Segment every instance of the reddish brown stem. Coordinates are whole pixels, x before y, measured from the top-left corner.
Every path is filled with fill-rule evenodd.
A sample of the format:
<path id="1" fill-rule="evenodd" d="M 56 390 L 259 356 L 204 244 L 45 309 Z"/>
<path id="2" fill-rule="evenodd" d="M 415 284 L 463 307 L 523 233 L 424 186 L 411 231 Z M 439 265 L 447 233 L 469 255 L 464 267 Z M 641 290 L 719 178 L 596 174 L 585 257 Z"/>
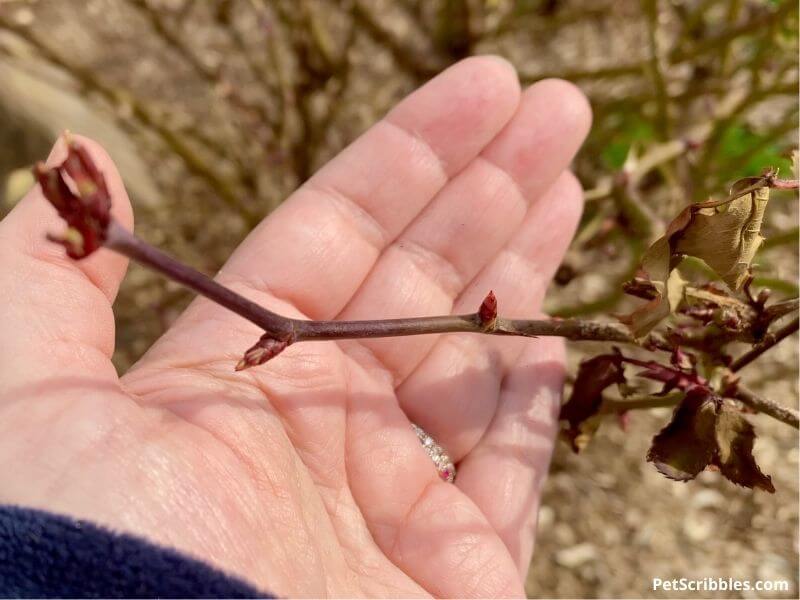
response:
<path id="1" fill-rule="evenodd" d="M 800 188 L 800 180 L 788 180 L 776 179 L 771 183 L 771 187 L 778 189 L 789 190 L 796 189 Z"/>
<path id="2" fill-rule="evenodd" d="M 634 340 L 623 325 L 568 319 L 518 320 L 498 317 L 491 327 L 484 326 L 479 315 L 473 313 L 460 315 L 420 317 L 397 319 L 354 321 L 295 321 L 295 341 L 388 337 L 441 333 L 466 332 L 530 337 L 545 336 L 555 336 L 575 340 L 610 341 L 634 344 Z"/>
<path id="3" fill-rule="evenodd" d="M 768 333 L 762 341 L 754 346 L 747 352 L 731 363 L 730 368 L 731 372 L 736 372 L 751 363 L 764 353 L 787 337 L 798 331 L 800 327 L 800 319 L 796 318 L 783 327 L 772 333 Z"/>
<path id="4" fill-rule="evenodd" d="M 223 306 L 256 324 L 266 332 L 260 341 L 246 353 L 236 370 L 259 364 L 278 353 L 291 343 L 302 341 L 403 336 L 437 333 L 464 332 L 532 337 L 539 336 L 556 336 L 574 340 L 608 341 L 638 344 L 622 324 L 563 319 L 530 320 L 497 318 L 492 322 L 479 312 L 472 314 L 380 320 L 348 321 L 308 321 L 291 319 L 270 311 L 146 243 L 112 220 L 107 231 L 106 247 L 160 273 Z M 739 385 L 734 397 L 755 409 L 798 428 L 797 413 L 760 397 Z M 642 345 L 653 344 L 658 348 L 658 339 L 645 340 Z"/>
<path id="5" fill-rule="evenodd" d="M 800 307 L 800 299 L 796 298 L 774 303 L 764 308 L 764 315 L 768 323 L 770 323 L 792 312 L 797 311 Z"/>
<path id="6" fill-rule="evenodd" d="M 739 383 L 733 397 L 756 411 L 766 414 L 797 429 L 800 429 L 800 417 L 796 410 L 777 404 L 774 402 L 761 397 Z"/>
<path id="7" fill-rule="evenodd" d="M 204 274 L 180 262 L 132 234 L 112 219 L 108 229 L 105 246 L 147 267 L 152 269 L 210 299 L 249 320 L 268 332 L 282 338 L 292 335 L 292 321 L 268 310 L 220 284 Z"/>
<path id="8" fill-rule="evenodd" d="M 108 230 L 107 247 L 157 271 L 253 322 L 274 338 L 292 343 L 302 341 L 405 336 L 438 333 L 465 332 L 532 337 L 539 336 L 556 336 L 574 340 L 608 341 L 626 343 L 636 343 L 626 328 L 621 324 L 562 319 L 529 320 L 496 318 L 493 323 L 484 322 L 479 313 L 468 314 L 380 320 L 346 321 L 312 321 L 291 319 L 272 312 L 240 295 L 203 274 L 178 261 L 132 234 L 113 220 Z"/>

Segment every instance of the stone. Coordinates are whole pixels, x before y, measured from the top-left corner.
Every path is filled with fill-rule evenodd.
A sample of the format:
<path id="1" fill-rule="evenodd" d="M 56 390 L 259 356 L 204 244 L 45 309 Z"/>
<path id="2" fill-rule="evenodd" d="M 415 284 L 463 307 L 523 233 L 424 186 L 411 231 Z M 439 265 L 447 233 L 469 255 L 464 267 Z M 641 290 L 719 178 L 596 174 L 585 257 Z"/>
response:
<path id="1" fill-rule="evenodd" d="M 556 553 L 555 559 L 558 564 L 566 568 L 573 569 L 592 561 L 596 560 L 597 556 L 597 550 L 593 544 L 586 542 L 562 550 Z"/>

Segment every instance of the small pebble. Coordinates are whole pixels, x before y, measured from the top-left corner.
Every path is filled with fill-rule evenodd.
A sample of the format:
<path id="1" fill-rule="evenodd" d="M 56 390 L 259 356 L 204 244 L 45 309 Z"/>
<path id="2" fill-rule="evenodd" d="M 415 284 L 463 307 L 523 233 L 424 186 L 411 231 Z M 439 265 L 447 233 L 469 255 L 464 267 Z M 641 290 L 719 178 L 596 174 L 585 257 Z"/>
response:
<path id="1" fill-rule="evenodd" d="M 556 553 L 555 559 L 558 564 L 564 567 L 572 569 L 580 566 L 588 562 L 596 559 L 597 553 L 595 546 L 587 542 L 563 549 Z"/>
<path id="2" fill-rule="evenodd" d="M 545 530 L 551 527 L 555 520 L 555 512 L 553 508 L 547 505 L 541 505 L 539 509 L 538 516 L 538 530 L 541 531 Z"/>
<path id="3" fill-rule="evenodd" d="M 725 498 L 716 490 L 709 488 L 703 488 L 692 495 L 690 502 L 691 506 L 696 509 L 719 508 L 725 504 Z"/>
<path id="4" fill-rule="evenodd" d="M 683 532 L 689 539 L 695 542 L 700 542 L 708 539 L 716 529 L 716 520 L 713 515 L 705 511 L 690 511 L 685 517 L 683 521 Z"/>
<path id="5" fill-rule="evenodd" d="M 23 7 L 14 12 L 13 19 L 17 25 L 24 26 L 28 26 L 32 24 L 35 18 L 33 11 L 29 8 Z"/>

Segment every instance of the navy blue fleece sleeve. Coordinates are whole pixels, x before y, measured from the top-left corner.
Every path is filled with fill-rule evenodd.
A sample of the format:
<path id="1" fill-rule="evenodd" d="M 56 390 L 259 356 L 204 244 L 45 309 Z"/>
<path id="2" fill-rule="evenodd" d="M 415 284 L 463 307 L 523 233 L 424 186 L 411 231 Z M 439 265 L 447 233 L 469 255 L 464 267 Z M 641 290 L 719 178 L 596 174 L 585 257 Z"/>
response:
<path id="1" fill-rule="evenodd" d="M 171 549 L 158 546 L 128 534 L 113 533 L 92 523 L 36 510 L 0 505 L 0 597 L 83 597 L 241 598 L 274 597 L 257 590 L 249 584 Z"/>

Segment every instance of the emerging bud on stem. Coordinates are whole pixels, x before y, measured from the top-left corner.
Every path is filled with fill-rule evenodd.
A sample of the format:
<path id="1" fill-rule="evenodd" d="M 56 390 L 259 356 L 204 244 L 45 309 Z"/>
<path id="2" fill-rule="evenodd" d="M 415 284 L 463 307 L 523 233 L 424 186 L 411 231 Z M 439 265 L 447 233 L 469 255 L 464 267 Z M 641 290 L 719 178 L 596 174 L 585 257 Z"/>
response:
<path id="1" fill-rule="evenodd" d="M 492 290 L 490 291 L 483 301 L 478 311 L 478 314 L 481 326 L 486 330 L 492 329 L 496 321 L 498 312 L 497 309 L 497 300 Z"/>
<path id="2" fill-rule="evenodd" d="M 756 298 L 756 304 L 760 307 L 764 307 L 771 295 L 771 290 L 767 288 L 762 288 L 759 292 Z"/>
<path id="3" fill-rule="evenodd" d="M 69 257 L 77 259 L 84 258 L 103 245 L 106 238 L 110 219 L 111 199 L 103 175 L 97 168 L 86 150 L 76 142 L 65 135 L 65 140 L 67 147 L 67 156 L 62 163 L 52 168 L 48 168 L 41 162 L 34 167 L 34 174 L 40 185 L 44 195 L 68 224 L 68 228 L 62 236 L 47 235 L 48 239 L 64 246 Z"/>
<path id="4" fill-rule="evenodd" d="M 246 351 L 243 357 L 236 366 L 234 370 L 239 371 L 262 364 L 274 357 L 284 350 L 290 344 L 290 340 L 281 340 L 277 339 L 270 334 L 264 334 L 255 345 Z"/>

